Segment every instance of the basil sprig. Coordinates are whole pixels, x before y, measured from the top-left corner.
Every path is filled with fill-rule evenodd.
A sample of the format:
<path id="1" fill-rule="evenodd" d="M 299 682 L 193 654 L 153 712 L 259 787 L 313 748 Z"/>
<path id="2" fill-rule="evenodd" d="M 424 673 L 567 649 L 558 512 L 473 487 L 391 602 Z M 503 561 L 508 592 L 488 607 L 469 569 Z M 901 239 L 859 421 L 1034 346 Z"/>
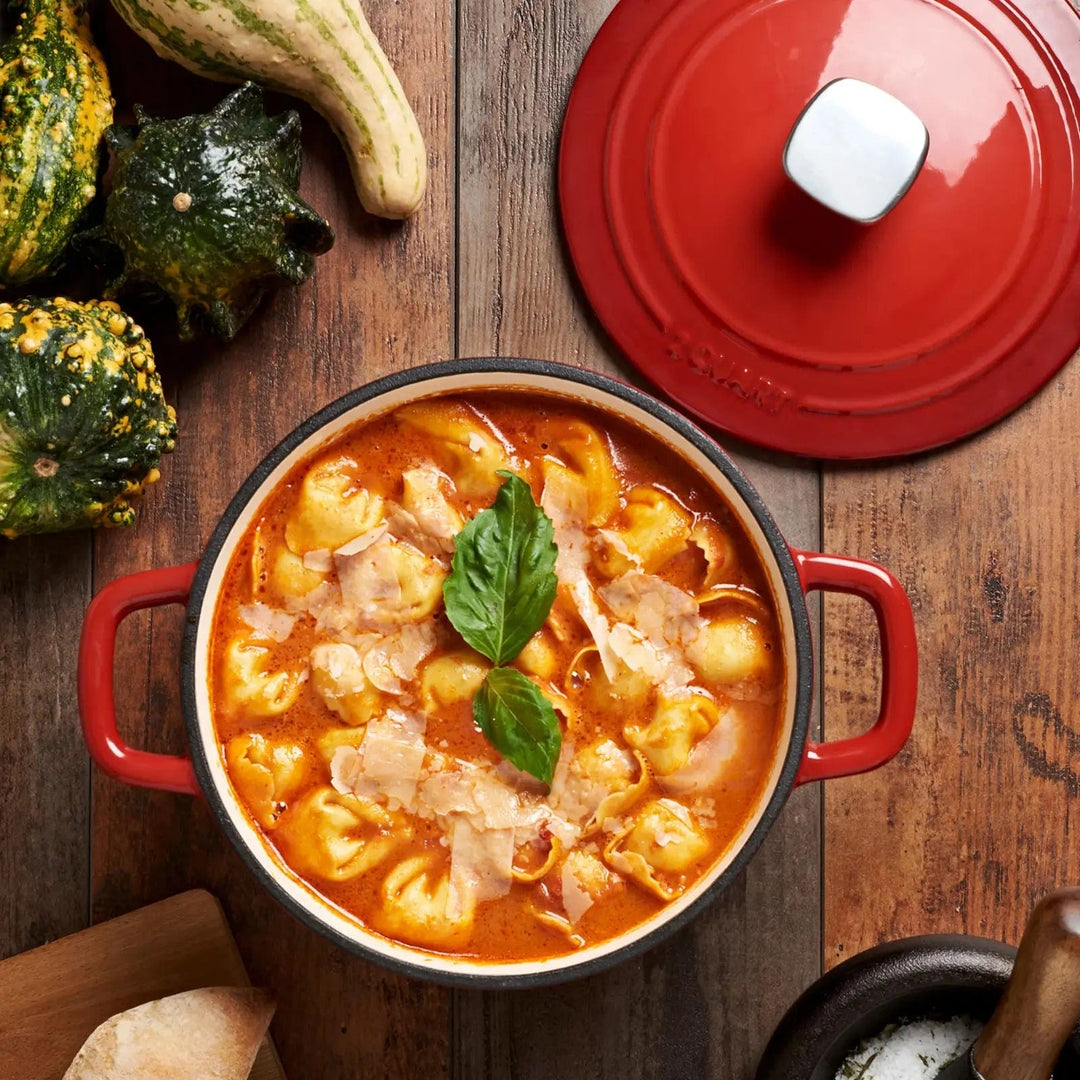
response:
<path id="1" fill-rule="evenodd" d="M 561 745 L 561 734 L 554 709 L 535 684 L 518 671 L 503 667 L 515 658 L 548 617 L 557 589 L 555 566 L 557 553 L 552 522 L 534 500 L 529 485 L 517 475 L 501 469 L 497 474 L 505 479 L 492 506 L 476 515 L 456 537 L 452 567 L 443 589 L 447 617 L 467 643 L 495 664 L 473 700 L 475 722 L 496 749 L 515 766 L 550 784 Z"/>
<path id="2" fill-rule="evenodd" d="M 562 738 L 556 714 L 552 705 L 533 682 L 517 669 L 497 666 L 489 672 L 473 700 L 473 712 L 475 721 L 489 741 L 507 760 L 544 783 L 551 783 L 560 752 Z"/>
<path id="3" fill-rule="evenodd" d="M 555 561 L 557 553 L 552 522 L 534 500 L 528 484 L 515 474 L 500 469 L 498 475 L 505 478 L 492 507 L 477 514 L 456 537 L 451 572 L 443 587 L 447 616 L 467 643 L 498 666 L 513 660 L 546 620 L 556 595 Z"/>

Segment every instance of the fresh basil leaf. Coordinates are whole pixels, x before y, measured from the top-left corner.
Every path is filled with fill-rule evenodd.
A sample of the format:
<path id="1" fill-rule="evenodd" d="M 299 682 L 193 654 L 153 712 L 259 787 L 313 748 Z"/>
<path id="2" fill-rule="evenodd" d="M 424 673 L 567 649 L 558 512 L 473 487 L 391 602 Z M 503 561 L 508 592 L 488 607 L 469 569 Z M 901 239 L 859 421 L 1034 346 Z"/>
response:
<path id="1" fill-rule="evenodd" d="M 474 719 L 488 740 L 512 764 L 546 784 L 551 784 L 561 748 L 562 736 L 553 706 L 534 683 L 516 669 L 499 667 L 490 670 L 473 701 Z"/>
<path id="2" fill-rule="evenodd" d="M 498 475 L 506 478 L 492 506 L 476 515 L 456 537 L 451 572 L 444 584 L 444 599 L 448 618 L 467 643 L 498 666 L 514 659 L 547 618 L 557 591 L 555 563 L 557 553 L 552 522 L 534 500 L 527 482 L 512 473 L 500 469 Z"/>

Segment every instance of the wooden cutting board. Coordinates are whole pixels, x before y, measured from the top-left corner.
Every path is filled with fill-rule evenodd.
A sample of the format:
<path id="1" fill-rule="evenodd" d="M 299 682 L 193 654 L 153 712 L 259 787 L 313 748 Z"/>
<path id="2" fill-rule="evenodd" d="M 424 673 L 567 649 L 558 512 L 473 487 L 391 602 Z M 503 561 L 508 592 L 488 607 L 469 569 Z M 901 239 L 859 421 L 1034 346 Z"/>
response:
<path id="1" fill-rule="evenodd" d="M 195 889 L 0 962 L 0 1077 L 4 1080 L 59 1080 L 85 1040 L 97 1025 L 116 1013 L 157 998 L 205 986 L 251 985 L 220 905 L 210 893 Z M 286 1080 L 268 1036 L 251 1071 L 250 1080 Z"/>

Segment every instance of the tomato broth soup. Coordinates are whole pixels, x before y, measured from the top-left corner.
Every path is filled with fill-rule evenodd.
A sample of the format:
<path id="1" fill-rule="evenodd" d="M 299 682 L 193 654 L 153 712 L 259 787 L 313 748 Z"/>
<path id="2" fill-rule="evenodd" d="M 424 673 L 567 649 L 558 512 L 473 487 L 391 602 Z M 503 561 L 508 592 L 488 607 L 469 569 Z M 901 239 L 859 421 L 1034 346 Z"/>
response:
<path id="1" fill-rule="evenodd" d="M 231 558 L 214 616 L 210 663 L 212 718 L 234 794 L 276 857 L 304 884 L 372 932 L 419 949 L 497 962 L 553 957 L 624 934 L 682 895 L 724 855 L 756 811 L 772 773 L 784 724 L 783 647 L 773 597 L 755 551 L 726 503 L 672 448 L 596 408 L 539 392 L 494 391 L 424 399 L 353 427 L 295 466 L 263 504 Z M 535 632 L 494 676 L 492 660 L 467 645 L 443 591 L 474 525 L 517 483 L 530 519 L 558 552 L 546 574 L 554 600 Z M 477 701 L 504 676 L 533 695 L 526 723 L 507 694 L 495 693 L 490 725 L 512 719 L 523 769 L 496 750 Z M 545 717 L 550 776 L 530 764 L 537 700 Z M 528 566 L 522 592 L 538 604 L 545 574 Z"/>

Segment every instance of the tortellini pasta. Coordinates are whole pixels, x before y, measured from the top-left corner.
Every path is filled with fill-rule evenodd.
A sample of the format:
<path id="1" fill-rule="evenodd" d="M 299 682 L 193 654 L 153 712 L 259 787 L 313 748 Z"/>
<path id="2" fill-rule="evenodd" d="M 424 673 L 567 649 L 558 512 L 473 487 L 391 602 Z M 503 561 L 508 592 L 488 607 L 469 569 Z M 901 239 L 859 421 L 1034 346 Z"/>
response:
<path id="1" fill-rule="evenodd" d="M 235 637 L 229 644 L 225 653 L 223 673 L 227 705 L 231 711 L 249 718 L 268 718 L 281 715 L 295 703 L 302 688 L 305 672 L 292 670 L 276 670 L 272 668 L 272 654 L 268 648 L 253 643 L 250 637 Z"/>
<path id="2" fill-rule="evenodd" d="M 732 581 L 737 567 L 737 556 L 733 538 L 715 521 L 709 518 L 703 518 L 695 522 L 690 534 L 690 543 L 701 551 L 705 564 L 704 572 L 700 585 L 703 590 L 707 590 L 724 581 Z"/>
<path id="3" fill-rule="evenodd" d="M 394 814 L 370 798 L 337 792 L 331 786 L 321 786 L 314 789 L 287 810 L 279 820 L 275 838 L 285 853 L 291 866 L 303 875 L 334 882 L 348 881 L 370 871 L 384 862 L 396 848 L 410 837 L 412 830 L 407 817 Z"/>
<path id="4" fill-rule="evenodd" d="M 772 644 L 758 620 L 736 613 L 729 613 L 715 618 L 708 622 L 687 651 L 687 658 L 704 679 L 732 688 L 740 687 L 745 691 L 763 689 L 773 681 L 775 673 Z"/>
<path id="5" fill-rule="evenodd" d="M 515 665 L 528 674 L 548 681 L 553 678 L 558 667 L 559 659 L 553 632 L 545 626 L 527 642 L 515 661 Z"/>
<path id="6" fill-rule="evenodd" d="M 357 485 L 355 478 L 356 463 L 346 456 L 320 462 L 305 474 L 295 507 L 286 525 L 285 535 L 289 550 L 301 555 L 316 550 L 334 550 L 376 527 L 382 521 L 384 504 L 382 497 Z"/>
<path id="7" fill-rule="evenodd" d="M 310 660 L 313 687 L 326 706 L 346 723 L 355 726 L 366 724 L 383 707 L 384 697 L 365 675 L 361 656 L 351 644 L 340 642 L 319 644 L 311 651 Z"/>
<path id="8" fill-rule="evenodd" d="M 282 549 L 278 554 L 269 573 L 267 585 L 272 592 L 287 600 L 306 596 L 326 580 L 326 574 L 307 568 L 301 557 L 286 549 Z"/>
<path id="9" fill-rule="evenodd" d="M 269 739 L 259 733 L 248 733 L 233 737 L 226 746 L 225 755 L 231 780 L 246 802 L 259 824 L 268 829 L 274 828 L 289 799 L 303 786 L 307 778 L 308 768 L 303 750 L 299 745 Z"/>
<path id="10" fill-rule="evenodd" d="M 618 663 L 613 674 L 610 678 L 601 664 L 597 648 L 590 645 L 581 650 L 570 666 L 570 677 L 572 682 L 583 687 L 586 699 L 590 707 L 602 712 L 624 713 L 629 708 L 638 708 L 643 706 L 654 692 L 653 684 L 645 671 L 632 669 L 623 663 Z"/>
<path id="11" fill-rule="evenodd" d="M 596 854 L 577 847 L 568 853 L 562 864 L 559 883 L 565 911 L 572 925 L 577 924 L 588 909 L 611 889 L 617 879 Z"/>
<path id="12" fill-rule="evenodd" d="M 569 421 L 561 425 L 557 434 L 549 437 L 549 444 L 554 456 L 545 457 L 541 465 L 546 484 L 557 471 L 568 475 L 561 477 L 565 483 L 578 482 L 586 488 L 587 522 L 594 525 L 602 525 L 616 514 L 620 507 L 619 478 L 605 439 L 592 427 L 579 421 Z"/>
<path id="13" fill-rule="evenodd" d="M 620 747 L 610 739 L 602 739 L 577 752 L 570 760 L 564 775 L 557 775 L 552 787 L 551 800 L 554 808 L 580 826 L 581 836 L 588 836 L 600 829 L 606 820 L 627 810 L 642 796 L 648 785 L 649 773 L 643 759 Z"/>
<path id="14" fill-rule="evenodd" d="M 403 860 L 386 875 L 380 890 L 381 905 L 375 918 L 377 928 L 388 935 L 413 944 L 431 948 L 444 948 L 462 944 L 468 939 L 473 926 L 475 907 L 469 906 L 455 917 L 448 915 L 448 903 L 450 896 L 449 873 L 437 867 L 434 856 L 420 854 Z"/>
<path id="15" fill-rule="evenodd" d="M 677 698 L 661 696 L 657 702 L 652 718 L 648 724 L 632 722 L 624 727 L 624 736 L 629 744 L 640 751 L 648 760 L 654 771 L 661 776 L 675 772 L 685 764 L 695 744 L 709 733 L 720 717 L 716 700 L 701 692 L 688 692 Z"/>
<path id="16" fill-rule="evenodd" d="M 656 573 L 667 562 L 686 549 L 691 534 L 692 516 L 669 495 L 654 486 L 645 485 L 634 488 L 628 493 L 618 526 L 604 533 L 605 543 L 600 544 L 593 559 L 597 569 L 608 577 L 614 577 L 637 568 L 649 574 Z"/>
<path id="17" fill-rule="evenodd" d="M 688 870 L 709 852 L 709 841 L 686 807 L 673 799 L 661 798 L 647 804 L 626 831 L 615 836 L 605 850 L 606 861 L 615 870 L 629 877 L 664 900 L 671 900 L 682 891 L 681 882 L 658 879 L 657 871 L 669 877 Z"/>
<path id="18" fill-rule="evenodd" d="M 437 462 L 450 476 L 460 493 L 469 498 L 488 501 L 493 498 L 502 482 L 496 470 L 512 469 L 512 462 L 505 446 L 479 416 L 463 406 L 448 408 L 445 403 L 419 402 L 398 409 L 395 416 L 403 422 L 428 434 L 438 449 Z"/>
<path id="19" fill-rule="evenodd" d="M 365 726 L 354 727 L 340 727 L 336 726 L 325 731 L 318 738 L 316 743 L 319 754 L 325 764 L 329 767 L 338 749 L 343 746 L 354 748 L 360 747 L 367 730 Z"/>
<path id="20" fill-rule="evenodd" d="M 442 602 L 442 588 L 448 569 L 436 558 L 425 554 L 410 545 L 385 537 L 356 555 L 336 560 L 344 604 L 354 612 L 361 623 L 370 626 L 389 626 L 420 622 L 430 616 Z"/>
<path id="21" fill-rule="evenodd" d="M 423 669 L 420 682 L 421 700 L 424 710 L 430 714 L 437 713 L 440 708 L 471 700 L 483 682 L 491 665 L 476 652 L 455 652 L 440 656 L 427 663 Z"/>

